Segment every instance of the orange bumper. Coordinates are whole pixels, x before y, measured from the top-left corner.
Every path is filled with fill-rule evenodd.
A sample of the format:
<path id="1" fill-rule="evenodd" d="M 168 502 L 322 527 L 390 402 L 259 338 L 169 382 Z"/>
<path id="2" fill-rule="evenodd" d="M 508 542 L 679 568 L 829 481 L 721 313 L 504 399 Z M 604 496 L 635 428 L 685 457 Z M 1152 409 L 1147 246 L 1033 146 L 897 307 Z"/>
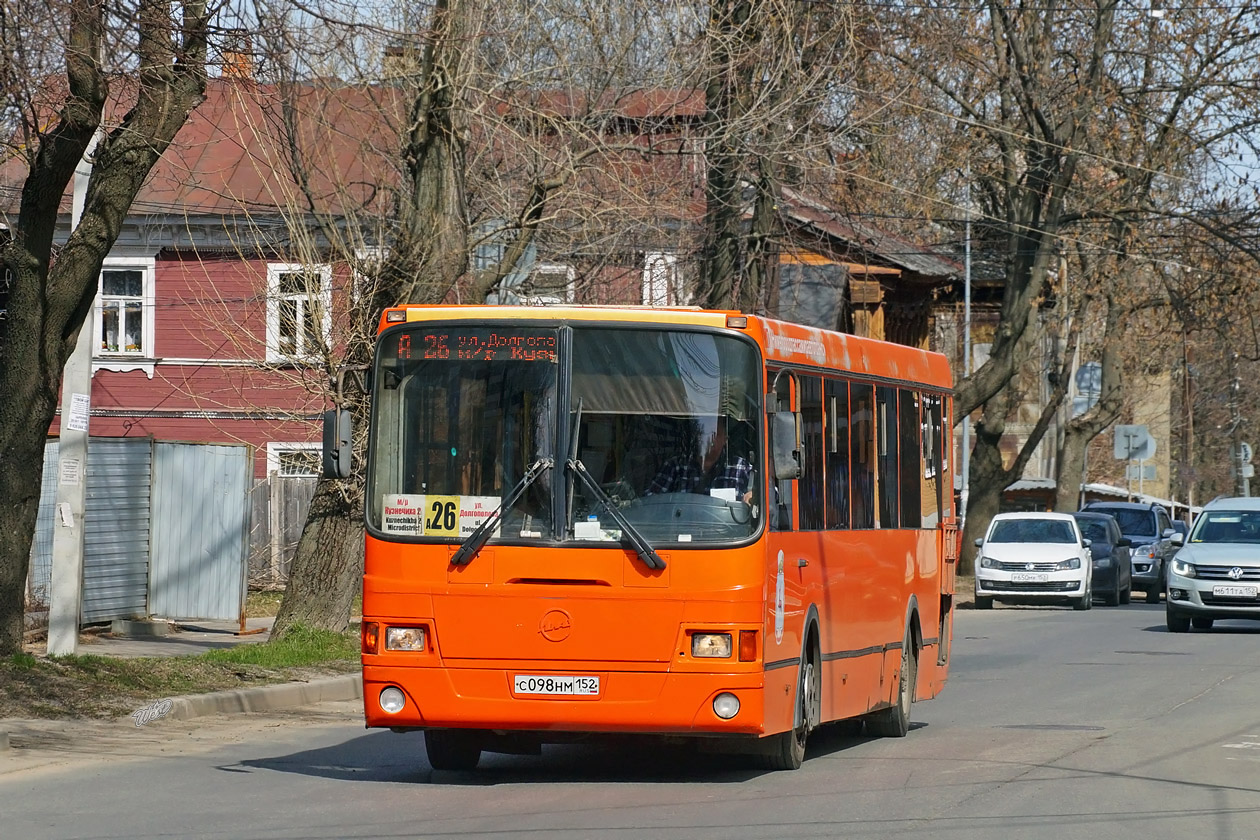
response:
<path id="1" fill-rule="evenodd" d="M 661 734 L 764 734 L 763 673 L 724 674 L 570 670 L 405 667 L 365 665 L 363 671 L 365 717 L 368 727 L 421 727 L 543 731 Z M 523 697 L 512 693 L 513 676 L 518 673 L 533 675 L 599 675 L 600 695 L 593 697 Z M 719 719 L 712 709 L 713 699 L 721 692 L 732 692 L 740 701 L 739 712 L 730 720 Z M 380 691 L 393 685 L 405 694 L 406 705 L 396 714 L 386 713 L 379 704 Z"/>

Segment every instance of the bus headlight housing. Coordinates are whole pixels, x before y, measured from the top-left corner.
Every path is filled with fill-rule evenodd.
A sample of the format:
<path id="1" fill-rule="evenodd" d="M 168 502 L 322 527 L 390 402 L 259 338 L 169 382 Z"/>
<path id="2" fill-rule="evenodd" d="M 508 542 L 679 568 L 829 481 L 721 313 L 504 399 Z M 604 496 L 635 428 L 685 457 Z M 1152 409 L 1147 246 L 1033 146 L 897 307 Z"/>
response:
<path id="1" fill-rule="evenodd" d="M 730 658 L 732 654 L 732 633 L 702 633 L 698 632 L 692 634 L 691 652 L 693 657 L 702 658 Z"/>
<path id="2" fill-rule="evenodd" d="M 392 686 L 383 689 L 379 696 L 379 704 L 383 711 L 390 714 L 396 714 L 402 710 L 405 705 L 405 697 L 400 689 Z"/>
<path id="3" fill-rule="evenodd" d="M 727 692 L 719 693 L 714 699 L 713 704 L 714 713 L 720 718 L 724 720 L 729 720 L 738 714 L 740 707 L 740 703 L 738 699 L 734 694 Z"/>
<path id="4" fill-rule="evenodd" d="M 426 628 L 422 626 L 406 627 L 398 627 L 390 626 L 386 628 L 385 641 L 385 649 L 391 651 L 422 652 L 426 650 Z"/>

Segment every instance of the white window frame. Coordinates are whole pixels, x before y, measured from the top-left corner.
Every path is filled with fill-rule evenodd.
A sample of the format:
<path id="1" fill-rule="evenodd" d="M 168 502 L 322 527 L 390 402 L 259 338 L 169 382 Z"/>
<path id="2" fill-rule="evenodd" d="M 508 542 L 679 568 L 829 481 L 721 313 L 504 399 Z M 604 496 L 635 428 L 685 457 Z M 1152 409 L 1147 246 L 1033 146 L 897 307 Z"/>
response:
<path id="1" fill-rule="evenodd" d="M 93 356 L 96 368 L 119 369 L 130 369 L 136 367 L 147 367 L 155 357 L 155 257 L 141 258 L 106 257 L 102 264 L 101 272 L 98 276 L 98 288 L 93 310 Z M 113 351 L 100 349 L 103 338 L 103 315 L 106 301 L 103 292 L 104 272 L 121 270 L 141 272 L 142 284 L 140 300 L 142 309 L 141 320 L 141 349 L 134 351 L 122 349 Z"/>
<path id="2" fill-rule="evenodd" d="M 552 263 L 538 263 L 530 273 L 530 279 L 527 284 L 532 288 L 538 285 L 535 281 L 540 275 L 555 276 L 562 278 L 564 284 L 547 284 L 545 292 L 521 295 L 521 302 L 525 305 L 551 305 L 572 303 L 575 297 L 576 275 L 574 267 L 566 264 Z M 558 286 L 563 290 L 559 296 L 553 292 Z"/>
<path id="3" fill-rule="evenodd" d="M 316 472 L 298 475 L 290 474 L 281 474 L 281 454 L 297 451 L 314 451 L 319 452 L 322 448 L 322 444 L 313 442 L 268 442 L 266 446 L 267 454 L 267 475 L 292 478 L 319 477 L 321 468 L 317 467 Z"/>
<path id="4" fill-rule="evenodd" d="M 290 363 L 316 360 L 319 356 L 318 351 L 294 354 L 282 352 L 279 345 L 280 335 L 279 302 L 290 298 L 279 294 L 281 275 L 295 273 L 309 273 L 318 274 L 320 281 L 320 302 L 324 311 L 320 326 L 322 333 L 322 342 L 325 348 L 330 342 L 332 326 L 331 308 L 332 300 L 332 270 L 329 264 L 269 263 L 267 267 L 266 360 L 272 363 Z M 307 301 L 297 296 L 298 303 L 305 305 Z M 299 324 L 304 321 L 300 315 L 297 320 Z"/>
<path id="5" fill-rule="evenodd" d="M 673 306 L 684 305 L 688 302 L 679 270 L 677 254 L 665 252 L 649 252 L 644 255 L 642 290 L 642 303 L 649 306 Z"/>

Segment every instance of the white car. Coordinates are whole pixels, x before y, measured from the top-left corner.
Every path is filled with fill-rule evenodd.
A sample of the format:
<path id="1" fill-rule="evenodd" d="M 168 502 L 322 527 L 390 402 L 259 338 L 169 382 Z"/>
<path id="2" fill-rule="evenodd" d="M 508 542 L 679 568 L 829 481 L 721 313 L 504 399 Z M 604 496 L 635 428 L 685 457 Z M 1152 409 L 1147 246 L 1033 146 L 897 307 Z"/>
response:
<path id="1" fill-rule="evenodd" d="M 1187 539 L 1176 533 L 1172 538 L 1173 543 L 1182 545 L 1169 566 L 1166 624 L 1169 631 L 1183 634 L 1191 628 L 1209 630 L 1216 619 L 1243 619 L 1260 620 L 1260 499 L 1250 497 L 1218 498 L 1204 507 Z"/>
<path id="2" fill-rule="evenodd" d="M 978 551 L 975 564 L 975 605 L 977 609 L 991 608 L 995 600 L 1026 603 L 1069 602 L 1078 610 L 1089 610 L 1092 605 L 1092 559 L 1088 540 L 1082 536 L 1075 518 L 1067 513 L 1030 513 L 1002 513 L 994 517 L 984 538 L 975 540 Z"/>

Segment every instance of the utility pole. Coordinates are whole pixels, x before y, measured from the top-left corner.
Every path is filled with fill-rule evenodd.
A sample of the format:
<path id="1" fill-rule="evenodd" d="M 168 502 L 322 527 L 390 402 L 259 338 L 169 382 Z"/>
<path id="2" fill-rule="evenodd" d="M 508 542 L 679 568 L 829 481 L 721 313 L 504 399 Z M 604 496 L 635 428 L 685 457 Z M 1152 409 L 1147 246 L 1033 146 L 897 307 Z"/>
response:
<path id="1" fill-rule="evenodd" d="M 1242 439 L 1242 419 L 1239 403 L 1240 381 L 1238 371 L 1238 352 L 1231 352 L 1230 356 L 1231 374 L 1231 379 L 1229 387 L 1229 399 L 1231 443 L 1231 458 L 1235 482 L 1235 494 L 1241 496 L 1247 496 L 1249 489 L 1247 480 L 1243 474 Z"/>
<path id="2" fill-rule="evenodd" d="M 971 231 L 970 208 L 970 170 L 969 165 L 966 171 L 964 200 L 965 210 L 964 265 L 964 356 L 963 363 L 964 377 L 970 377 L 972 360 L 971 319 Z M 970 424 L 969 415 L 962 418 L 961 442 L 962 452 L 960 505 L 959 522 L 960 529 L 964 527 L 969 499 L 969 472 L 970 452 L 969 429 Z"/>
<path id="3" fill-rule="evenodd" d="M 91 386 L 91 359 L 94 330 L 94 313 L 90 313 L 80 329 L 75 347 L 63 370 L 56 504 L 55 508 L 47 653 L 51 656 L 76 654 L 81 610 L 84 548 L 84 525 Z M 99 132 L 89 145 L 74 173 L 71 232 L 77 227 L 83 211 L 92 158 L 99 136 Z"/>

